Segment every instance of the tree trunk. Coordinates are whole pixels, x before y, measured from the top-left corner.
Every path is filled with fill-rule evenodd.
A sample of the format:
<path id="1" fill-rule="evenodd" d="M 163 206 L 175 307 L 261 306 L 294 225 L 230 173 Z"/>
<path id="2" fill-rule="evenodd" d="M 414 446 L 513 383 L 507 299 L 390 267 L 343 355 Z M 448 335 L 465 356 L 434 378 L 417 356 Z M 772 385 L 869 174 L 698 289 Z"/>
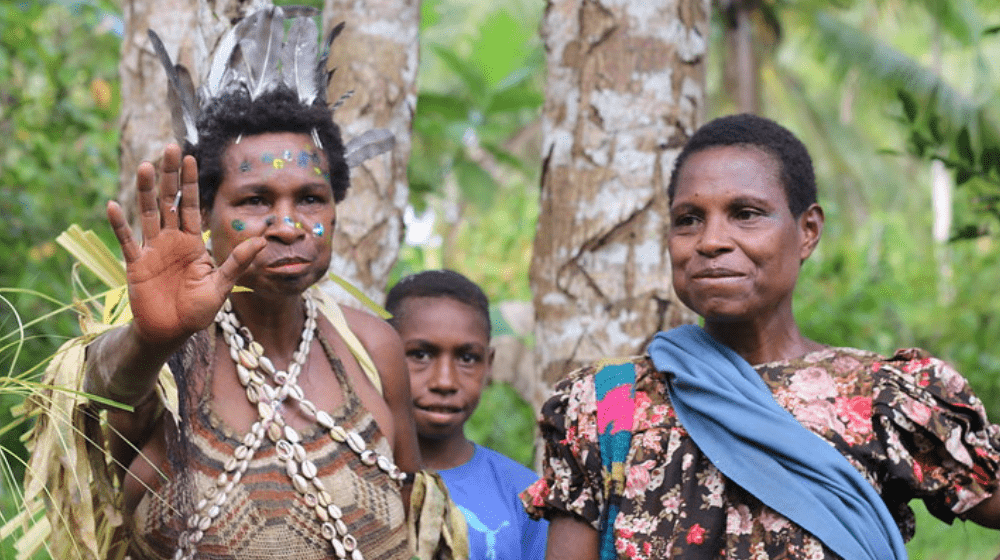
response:
<path id="1" fill-rule="evenodd" d="M 167 84 L 166 75 L 150 44 L 146 31 L 151 28 L 159 35 L 173 61 L 188 67 L 197 88 L 207 68 L 208 62 L 217 41 L 236 19 L 242 18 L 247 12 L 271 3 L 263 0 L 122 0 L 125 27 L 122 44 L 122 59 L 120 65 L 122 107 L 120 118 L 120 173 L 119 198 L 136 229 L 138 221 L 135 197 L 135 176 L 137 165 L 143 161 L 151 161 L 158 165 L 165 145 L 176 141 L 172 133 L 170 112 L 167 103 Z"/>
<path id="2" fill-rule="evenodd" d="M 668 208 L 666 189 L 673 163 L 680 148 L 703 120 L 705 69 L 710 0 L 681 0 L 610 2 L 591 0 L 549 0 L 542 26 L 548 60 L 544 129 L 541 207 L 534 248 L 531 278 L 536 316 L 536 361 L 545 381 L 550 384 L 578 365 L 595 359 L 640 353 L 656 331 L 693 320 L 693 314 L 679 303 L 671 287 L 671 269 L 667 252 Z"/>
<path id="3" fill-rule="evenodd" d="M 416 80 L 418 58 L 419 0 L 379 0 L 361 3 L 349 0 L 325 0 L 323 28 L 328 29 L 341 21 L 346 21 L 346 27 L 333 46 L 329 66 L 337 69 L 327 90 L 332 104 L 345 92 L 353 90 L 353 94 L 336 112 L 334 117 L 346 141 L 372 128 L 387 128 L 395 135 L 396 143 L 392 152 L 367 161 L 351 171 L 351 186 L 346 199 L 338 205 L 333 254 L 330 270 L 349 281 L 377 302 L 382 302 L 389 274 L 396 260 L 403 237 L 403 215 L 408 199 L 407 165 L 411 149 L 410 132 L 416 101 Z M 324 286 L 345 303 L 357 306 L 357 301 L 343 293 L 339 287 Z"/>
<path id="4" fill-rule="evenodd" d="M 726 50 L 726 56 L 724 60 L 724 71 L 726 87 L 736 106 L 738 113 L 761 114 L 760 73 L 760 55 L 758 51 L 759 46 L 755 40 L 755 32 L 753 18 L 754 11 L 761 9 L 755 0 L 730 0 L 723 8 L 724 16 L 723 20 Z"/>

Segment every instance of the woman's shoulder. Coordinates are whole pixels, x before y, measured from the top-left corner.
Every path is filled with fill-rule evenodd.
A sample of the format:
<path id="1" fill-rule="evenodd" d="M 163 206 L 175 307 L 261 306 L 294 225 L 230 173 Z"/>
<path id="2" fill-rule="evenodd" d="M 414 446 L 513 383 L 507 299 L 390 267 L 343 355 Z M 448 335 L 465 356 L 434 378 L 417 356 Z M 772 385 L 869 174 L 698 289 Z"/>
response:
<path id="1" fill-rule="evenodd" d="M 965 405 L 980 405 L 967 379 L 949 363 L 920 348 L 906 348 L 898 350 L 891 356 L 873 364 L 873 372 L 883 385 L 889 385 L 911 392 L 928 393 L 939 399 Z"/>
<path id="2" fill-rule="evenodd" d="M 629 377 L 638 382 L 656 370 L 648 356 L 644 355 L 630 356 L 611 358 L 606 358 L 590 362 L 571 371 L 555 385 L 557 391 L 584 383 L 592 383 L 599 374 L 603 376 L 614 375 L 618 372 L 626 373 L 634 371 L 634 377 Z"/>
<path id="3" fill-rule="evenodd" d="M 591 402 L 598 400 L 596 392 L 597 385 L 607 388 L 633 384 L 637 390 L 642 390 L 656 374 L 656 370 L 648 356 L 640 355 L 625 357 L 596 360 L 569 372 L 566 376 L 555 384 L 550 402 L 571 400 L 577 402 Z"/>

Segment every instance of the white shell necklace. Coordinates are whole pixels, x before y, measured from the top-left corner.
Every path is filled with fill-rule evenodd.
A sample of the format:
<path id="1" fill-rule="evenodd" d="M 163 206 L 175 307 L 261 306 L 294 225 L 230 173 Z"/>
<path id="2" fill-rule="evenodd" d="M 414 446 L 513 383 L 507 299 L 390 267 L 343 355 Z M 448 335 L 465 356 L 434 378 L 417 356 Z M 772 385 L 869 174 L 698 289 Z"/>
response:
<path id="1" fill-rule="evenodd" d="M 232 310 L 232 303 L 227 299 L 215 318 L 230 349 L 230 355 L 236 365 L 238 379 L 245 390 L 248 401 L 257 408 L 259 419 L 253 424 L 216 480 L 202 495 L 179 538 L 174 560 L 193 560 L 197 546 L 249 466 L 250 461 L 266 437 L 274 442 L 276 455 L 285 463 L 286 473 L 306 506 L 314 511 L 321 525 L 321 535 L 330 543 L 338 559 L 364 560 L 356 539 L 349 532 L 342 513 L 318 476 L 318 467 L 307 456 L 299 433 L 285 421 L 282 411 L 284 402 L 290 398 L 298 402 L 299 409 L 315 419 L 334 441 L 345 444 L 357 454 L 364 465 L 378 467 L 396 481 L 402 481 L 406 475 L 387 457 L 367 448 L 364 440 L 357 432 L 349 431 L 337 424 L 330 414 L 317 408 L 305 395 L 297 380 L 307 361 L 312 341 L 316 333 L 317 304 L 311 296 L 304 294 L 306 317 L 299 345 L 287 370 L 278 370 L 263 353 L 263 347 L 253 339 L 249 329 L 241 325 Z M 270 377 L 274 385 L 267 383 Z"/>

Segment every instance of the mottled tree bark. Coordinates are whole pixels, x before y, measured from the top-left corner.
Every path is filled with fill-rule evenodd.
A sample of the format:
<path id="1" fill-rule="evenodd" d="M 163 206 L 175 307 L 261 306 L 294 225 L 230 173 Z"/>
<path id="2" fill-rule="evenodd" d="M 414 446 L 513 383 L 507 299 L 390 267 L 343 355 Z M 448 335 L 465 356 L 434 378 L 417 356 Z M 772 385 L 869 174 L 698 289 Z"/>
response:
<path id="1" fill-rule="evenodd" d="M 374 0 L 361 3 L 350 0 L 326 0 L 324 10 L 324 28 L 328 29 L 343 20 L 347 26 L 334 44 L 328 64 L 337 69 L 328 88 L 329 102 L 334 103 L 342 94 L 353 90 L 353 95 L 336 111 L 334 118 L 346 141 L 372 128 L 387 128 L 395 135 L 396 145 L 392 152 L 372 159 L 353 169 L 347 198 L 338 206 L 331 271 L 348 280 L 377 302 L 383 301 L 388 276 L 396 260 L 403 237 L 403 212 L 408 201 L 407 164 L 411 149 L 411 124 L 416 102 L 416 80 L 418 61 L 419 0 Z M 335 286 L 325 286 L 344 303 L 357 306 L 358 302 Z"/>
<path id="2" fill-rule="evenodd" d="M 693 320 L 693 315 L 678 302 L 671 287 L 671 270 L 667 253 L 668 209 L 666 189 L 673 162 L 681 146 L 703 120 L 705 59 L 709 18 L 709 0 L 549 0 L 543 24 L 548 63 L 546 100 L 543 117 L 543 165 L 540 215 L 535 240 L 531 279 L 536 316 L 536 361 L 545 381 L 552 384 L 572 368 L 590 360 L 640 353 L 656 331 Z"/>
<path id="3" fill-rule="evenodd" d="M 208 67 L 209 57 L 222 34 L 231 27 L 233 21 L 242 18 L 247 12 L 271 3 L 260 0 L 122 0 L 122 6 L 125 25 L 122 46 L 122 59 L 120 65 L 122 105 L 120 120 L 121 139 L 119 199 L 133 223 L 137 224 L 135 197 L 135 175 L 138 164 L 145 160 L 158 163 L 165 145 L 176 141 L 172 133 L 170 113 L 167 103 L 167 82 L 165 73 L 151 46 L 146 30 L 151 28 L 160 36 L 173 61 L 188 67 L 197 88 Z"/>

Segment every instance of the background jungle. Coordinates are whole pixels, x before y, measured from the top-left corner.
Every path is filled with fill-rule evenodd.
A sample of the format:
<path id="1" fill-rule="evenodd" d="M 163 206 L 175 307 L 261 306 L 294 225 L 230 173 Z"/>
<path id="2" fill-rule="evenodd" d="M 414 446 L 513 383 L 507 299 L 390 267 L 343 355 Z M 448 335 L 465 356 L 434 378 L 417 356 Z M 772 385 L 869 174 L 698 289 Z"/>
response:
<path id="1" fill-rule="evenodd" d="M 818 252 L 804 267 L 797 294 L 796 312 L 807 335 L 825 342 L 889 352 L 898 347 L 921 346 L 954 363 L 971 381 L 995 421 L 1000 420 L 1000 268 L 998 206 L 1000 195 L 1000 8 L 994 0 L 762 0 L 745 3 L 755 36 L 760 113 L 775 118 L 799 134 L 813 153 L 828 226 Z M 26 425 L 9 414 L 32 388 L 37 365 L 77 329 L 73 313 L 52 313 L 94 281 L 81 272 L 75 284 L 72 260 L 53 239 L 73 222 L 114 243 L 104 218 L 104 203 L 117 194 L 118 89 L 121 7 L 115 0 L 0 2 L 0 260 L 0 505 L 0 522 L 16 512 L 24 452 L 19 439 Z M 449 266 L 480 282 L 493 302 L 530 299 L 528 272 L 537 209 L 540 129 L 537 118 L 543 101 L 544 56 L 537 30 L 544 3 L 526 0 L 425 0 L 422 5 L 419 93 L 409 174 L 413 219 L 393 277 L 432 267 Z M 468 430 L 475 439 L 531 465 L 533 413 L 508 386 L 490 386 Z M 918 503 L 918 537 L 908 546 L 912 559 L 991 558 L 1000 551 L 998 534 L 960 523 L 949 527 L 929 517 Z M 713 4 L 706 118 L 735 111 L 732 70 L 723 62 L 733 1 L 719 0 Z M 470 133 L 492 156 L 486 164 L 466 150 Z M 932 190 L 935 157 L 944 194 L 953 192 L 953 205 Z M 1 541 L 0 558 L 14 557 L 8 541 Z"/>

